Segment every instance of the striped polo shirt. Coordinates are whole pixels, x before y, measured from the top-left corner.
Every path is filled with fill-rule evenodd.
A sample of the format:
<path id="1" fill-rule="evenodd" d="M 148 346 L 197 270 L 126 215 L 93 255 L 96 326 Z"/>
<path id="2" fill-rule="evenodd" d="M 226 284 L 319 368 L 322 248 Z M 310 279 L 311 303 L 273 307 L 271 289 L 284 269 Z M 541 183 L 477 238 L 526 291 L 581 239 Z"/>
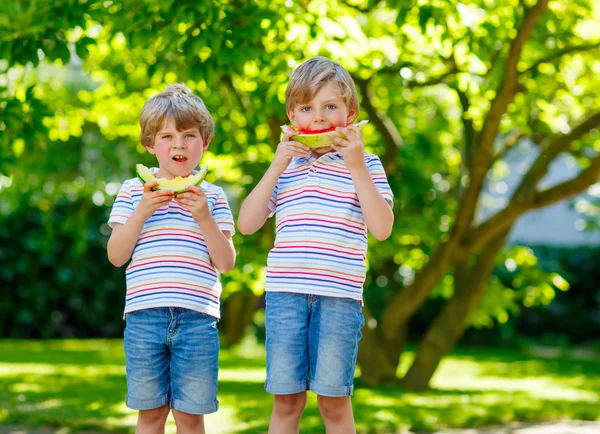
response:
<path id="1" fill-rule="evenodd" d="M 168 204 L 158 209 L 144 225 L 133 252 L 131 261 L 126 270 L 126 281 L 127 285 L 125 313 L 143 309 L 159 307 L 180 307 L 208 314 L 216 318 L 220 317 L 220 295 L 222 290 L 218 272 L 212 264 L 206 243 L 200 228 L 194 220 L 190 212 L 173 200 Z M 143 186 L 137 177 L 124 182 L 113 205 L 108 223 L 112 227 L 117 223 L 125 223 L 135 208 L 139 203 L 143 193 Z M 203 181 L 200 186 L 205 192 L 212 215 L 221 231 L 235 233 L 233 218 L 225 194 L 220 187 Z"/>
<path id="2" fill-rule="evenodd" d="M 334 152 L 326 154 L 317 159 L 312 156 L 305 158 L 294 158 L 279 179 L 268 206 L 271 214 L 276 213 L 276 236 L 273 248 L 268 255 L 266 284 L 265 291 L 289 292 L 349 298 L 361 301 L 366 271 L 365 262 L 368 238 L 362 211 L 350 173 L 345 164 L 342 154 Z M 376 155 L 364 153 L 365 163 L 377 189 L 389 204 L 393 204 L 393 195 L 380 160 Z"/>

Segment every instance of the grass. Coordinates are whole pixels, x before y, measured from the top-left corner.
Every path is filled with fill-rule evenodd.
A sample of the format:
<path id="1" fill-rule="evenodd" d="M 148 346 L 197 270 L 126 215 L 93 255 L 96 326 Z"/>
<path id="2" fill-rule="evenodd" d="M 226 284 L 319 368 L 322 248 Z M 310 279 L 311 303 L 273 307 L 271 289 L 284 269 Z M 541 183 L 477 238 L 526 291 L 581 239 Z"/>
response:
<path id="1" fill-rule="evenodd" d="M 427 431 L 450 427 L 470 427 L 518 421 L 548 421 L 562 419 L 600 420 L 600 360 L 574 360 L 567 357 L 545 358 L 524 355 L 516 351 L 487 349 L 483 350 L 460 350 L 445 359 L 432 381 L 433 391 L 417 392 L 395 388 L 357 388 L 353 400 L 358 432 L 363 433 L 398 433 L 404 428 Z M 121 340 L 8 341 L 0 341 L 0 425 L 67 428 L 64 432 L 95 430 L 133 433 L 137 414 L 124 405 L 124 396 L 126 392 L 124 360 Z M 272 399 L 263 389 L 265 371 L 264 347 L 248 341 L 238 348 L 223 350 L 220 357 L 219 411 L 205 419 L 210 433 L 262 433 L 267 431 Z M 314 394 L 309 394 L 309 403 L 303 416 L 301 433 L 324 433 Z M 399 370 L 406 369 L 412 355 L 408 354 Z M 170 421 L 167 432 L 174 432 L 174 423 Z"/>

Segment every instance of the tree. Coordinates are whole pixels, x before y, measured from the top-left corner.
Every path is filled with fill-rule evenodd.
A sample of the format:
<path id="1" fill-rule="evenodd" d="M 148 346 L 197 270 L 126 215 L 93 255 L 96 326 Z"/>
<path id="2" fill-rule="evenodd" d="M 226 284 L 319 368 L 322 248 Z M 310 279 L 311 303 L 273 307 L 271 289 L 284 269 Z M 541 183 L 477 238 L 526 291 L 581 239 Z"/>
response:
<path id="1" fill-rule="evenodd" d="M 564 3 L 554 2 L 548 12 L 548 1 L 541 0 L 532 4 L 525 2 L 492 10 L 474 9 L 476 5 L 459 5 L 481 16 L 481 21 L 469 29 L 451 26 L 453 2 L 441 7 L 446 20 L 444 25 L 429 21 L 423 27 L 424 35 L 436 35 L 436 26 L 451 37 L 448 44 L 438 40 L 441 50 L 439 73 L 422 74 L 422 79 L 404 80 L 405 87 L 444 87 L 454 92 L 462 112 L 462 138 L 456 145 L 462 156 L 461 172 L 467 175 L 467 182 L 450 187 L 459 202 L 452 216 L 452 228 L 432 251 L 429 260 L 417 273 L 412 283 L 392 297 L 377 326 L 367 332 L 360 359 L 361 365 L 376 361 L 378 368 L 363 373 L 363 379 L 368 385 L 396 379 L 396 368 L 404 346 L 407 324 L 445 275 L 451 273 L 455 293 L 430 326 L 419 345 L 416 356 L 403 381 L 407 387 L 426 388 L 441 359 L 455 346 L 468 324 L 468 318 L 480 302 L 488 286 L 490 274 L 508 233 L 518 217 L 529 210 L 543 207 L 581 192 L 596 182 L 600 173 L 596 128 L 600 123 L 598 100 L 593 94 L 599 83 L 591 77 L 592 69 L 583 63 L 592 58 L 588 53 L 598 49 L 600 42 L 585 40 L 577 31 L 577 23 L 585 20 L 586 3 L 580 2 L 573 8 Z M 521 181 L 507 205 L 485 221 L 478 221 L 477 211 L 487 177 L 518 141 L 527 138 L 539 147 L 540 153 Z M 578 177 L 548 188 L 539 185 L 553 160 L 561 153 L 572 153 L 580 158 L 583 168 Z M 400 144 L 399 135 L 388 116 L 381 116 L 373 106 L 364 100 L 376 75 L 358 81 L 363 89 L 363 103 L 386 141 L 388 154 L 394 155 Z M 424 71 L 424 66 L 401 62 L 378 71 L 377 75 L 401 72 L 405 68 Z M 587 102 L 568 108 L 560 100 L 574 100 L 574 94 Z M 406 16 L 405 26 L 413 20 L 422 19 L 424 11 L 412 10 L 414 17 Z M 480 37 L 495 31 L 496 41 Z M 547 108 L 552 104 L 554 114 L 550 115 Z M 463 12 L 463 25 L 468 20 Z"/>
<path id="2" fill-rule="evenodd" d="M 151 162 L 137 142 L 136 116 L 146 98 L 172 81 L 184 81 L 204 98 L 216 121 L 217 131 L 205 160 L 212 167 L 207 180 L 220 182 L 230 197 L 234 212 L 245 195 L 265 171 L 286 120 L 283 97 L 290 70 L 308 57 L 322 54 L 340 62 L 353 73 L 361 98 L 362 115 L 371 121 L 363 130 L 368 150 L 382 156 L 395 197 L 395 231 L 388 241 L 371 245 L 365 294 L 367 323 L 359 355 L 364 383 L 398 382 L 396 371 L 408 337 L 409 322 L 431 297 L 449 299 L 421 341 L 415 360 L 403 380 L 409 387 L 426 387 L 441 358 L 453 348 L 468 325 L 499 320 L 514 312 L 520 299 L 528 298 L 548 302 L 548 295 L 530 295 L 536 285 L 551 291 L 563 285 L 556 277 L 528 269 L 528 288 L 505 287 L 489 273 L 507 255 L 524 270 L 532 255 L 523 249 L 503 250 L 505 237 L 520 214 L 577 194 L 596 182 L 600 169 L 597 128 L 600 110 L 597 52 L 600 44 L 597 7 L 590 0 L 432 1 L 241 1 L 189 4 L 171 1 L 37 1 L 22 0 L 0 12 L 3 24 L 0 50 L 7 61 L 0 74 L 8 85 L 0 89 L 4 117 L 0 129 L 0 171 L 12 184 L 1 191 L 11 205 L 2 209 L 6 219 L 25 196 L 29 207 L 44 211 L 51 229 L 53 205 L 66 196 L 82 200 L 81 215 L 86 215 L 85 206 L 110 207 L 119 182 L 131 175 L 134 162 Z M 269 224 L 259 235 L 234 238 L 239 251 L 237 267 L 224 280 L 225 323 L 228 343 L 236 343 L 252 319 L 262 287 L 266 254 L 273 242 L 273 228 Z M 499 185 L 507 169 L 506 159 L 525 139 L 539 149 L 539 155 L 509 200 L 485 221 L 481 218 L 486 186 Z M 575 179 L 545 188 L 542 179 L 557 156 L 571 154 L 583 169 Z M 48 19 L 30 27 L 40 9 Z M 85 220 L 69 228 L 85 235 Z"/>

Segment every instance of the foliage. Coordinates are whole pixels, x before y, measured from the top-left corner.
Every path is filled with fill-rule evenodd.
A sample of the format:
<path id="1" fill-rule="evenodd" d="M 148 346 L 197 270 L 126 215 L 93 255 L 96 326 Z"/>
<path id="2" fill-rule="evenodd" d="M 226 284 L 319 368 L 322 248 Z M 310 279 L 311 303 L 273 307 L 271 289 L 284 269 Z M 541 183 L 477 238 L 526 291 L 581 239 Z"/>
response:
<path id="1" fill-rule="evenodd" d="M 102 249 L 107 237 L 106 214 L 122 181 L 132 175 L 135 162 L 151 165 L 152 159 L 138 143 L 137 115 L 145 99 L 172 82 L 183 81 L 204 98 L 216 121 L 217 131 L 204 162 L 212 168 L 207 179 L 224 187 L 235 213 L 241 201 L 267 168 L 280 135 L 279 126 L 285 122 L 284 91 L 291 69 L 307 58 L 321 54 L 341 62 L 351 72 L 359 88 L 363 117 L 370 120 L 364 131 L 367 150 L 382 157 L 395 195 L 394 234 L 385 242 L 370 244 L 365 300 L 375 322 L 390 336 L 402 336 L 401 329 L 430 296 L 456 300 L 456 267 L 461 264 L 479 270 L 478 263 L 496 255 L 489 243 L 524 212 L 579 193 L 598 180 L 600 143 L 597 128 L 600 119 L 599 6 L 590 0 L 562 1 L 533 0 L 500 2 L 481 0 L 436 2 L 410 1 L 251 1 L 213 2 L 61 0 L 20 0 L 0 5 L 0 221 L 4 221 L 2 255 L 15 270 L 3 264 L 2 276 L 15 290 L 3 305 L 3 334 L 31 336 L 42 315 L 39 337 L 62 334 L 50 318 L 58 310 L 70 334 L 115 333 L 98 327 L 118 315 L 122 302 L 117 301 L 122 271 L 108 267 Z M 531 262 L 531 254 L 517 250 L 499 254 L 496 263 L 515 262 L 522 286 L 485 276 L 485 297 L 472 303 L 479 308 L 454 321 L 482 326 L 515 315 L 521 303 L 546 303 L 554 297 L 556 270 L 541 272 Z M 224 302 L 235 293 L 260 296 L 267 253 L 274 237 L 271 221 L 258 235 L 233 238 L 239 252 L 237 268 L 224 278 Z M 506 158 L 522 138 L 543 151 L 512 197 L 482 197 L 483 185 L 505 193 Z M 584 171 L 581 178 L 550 189 L 542 183 L 549 166 L 559 153 L 570 153 Z M 84 296 L 91 302 L 89 322 L 64 306 Z M 484 222 L 477 218 L 484 207 L 497 213 Z M 73 283 L 73 293 L 60 300 L 64 282 Z M 578 206 L 587 214 L 594 206 Z M 420 282 L 432 275 L 426 289 Z M 408 314 L 397 314 L 406 305 Z"/>
<path id="2" fill-rule="evenodd" d="M 3 295 L 0 307 L 0 334 L 8 337 L 31 338 L 106 336 L 122 336 L 123 323 L 122 319 L 124 274 L 110 265 L 105 254 L 106 233 L 105 210 L 94 205 L 91 200 L 60 198 L 54 202 L 40 200 L 39 207 L 32 205 L 34 192 L 20 195 L 20 204 L 6 217 L 0 218 L 0 257 L 2 264 L 0 271 L 0 286 L 8 289 Z"/>
<path id="3" fill-rule="evenodd" d="M 600 394 L 600 372 L 597 360 L 578 360 L 569 358 L 547 359 L 532 357 L 513 351 L 457 351 L 448 358 L 435 378 L 436 391 L 417 393 L 397 388 L 356 389 L 353 399 L 358 433 L 396 432 L 408 428 L 415 430 L 434 430 L 450 427 L 468 427 L 516 421 L 574 419 L 597 420 L 596 402 Z M 44 425 L 75 429 L 98 429 L 132 433 L 135 425 L 135 413 L 124 406 L 125 384 L 124 359 L 121 340 L 89 340 L 33 341 L 1 341 L 0 372 L 0 424 L 33 427 Z M 251 433 L 266 432 L 272 404 L 270 396 L 264 392 L 264 347 L 246 341 L 240 349 L 222 351 L 220 363 L 219 412 L 207 417 L 207 428 L 216 433 Z M 314 395 L 309 393 L 309 401 L 301 423 L 303 433 L 324 432 Z M 169 433 L 174 429 L 171 420 Z"/>

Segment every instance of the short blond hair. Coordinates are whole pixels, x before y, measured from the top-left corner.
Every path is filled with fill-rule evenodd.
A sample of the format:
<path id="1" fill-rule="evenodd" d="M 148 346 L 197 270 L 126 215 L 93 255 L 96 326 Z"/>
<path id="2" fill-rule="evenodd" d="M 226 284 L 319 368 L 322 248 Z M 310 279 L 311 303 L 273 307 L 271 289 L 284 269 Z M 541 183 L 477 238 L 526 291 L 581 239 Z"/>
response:
<path id="1" fill-rule="evenodd" d="M 214 133 L 214 122 L 202 99 L 198 96 L 185 84 L 179 83 L 170 85 L 163 91 L 147 100 L 140 114 L 140 125 L 141 129 L 140 140 L 145 147 L 153 147 L 155 138 L 167 119 L 172 119 L 178 131 L 183 131 L 197 127 L 205 144 L 211 141 Z"/>
<path id="2" fill-rule="evenodd" d="M 349 112 L 354 113 L 357 117 L 359 110 L 359 104 L 355 84 L 347 70 L 338 63 L 321 56 L 317 56 L 306 61 L 295 70 L 286 89 L 286 108 L 287 112 L 291 112 L 297 105 L 306 103 L 313 99 L 316 94 L 322 87 L 330 83 L 336 83 L 340 90 L 340 95 L 348 108 Z"/>

